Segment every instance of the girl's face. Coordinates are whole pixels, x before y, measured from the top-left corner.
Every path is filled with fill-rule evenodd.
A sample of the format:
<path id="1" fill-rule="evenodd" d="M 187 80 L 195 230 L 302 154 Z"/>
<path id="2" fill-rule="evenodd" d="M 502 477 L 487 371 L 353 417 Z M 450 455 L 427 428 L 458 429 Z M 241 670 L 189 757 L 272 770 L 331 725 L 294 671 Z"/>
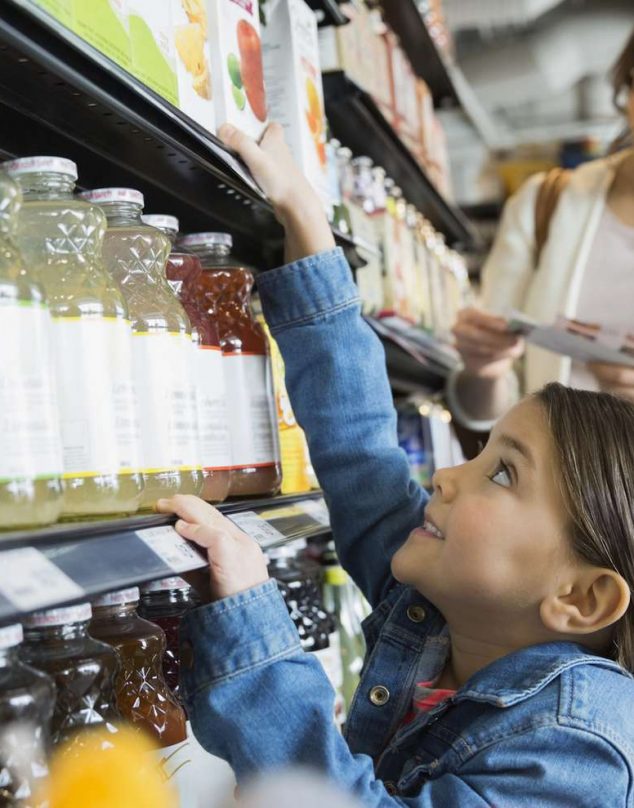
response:
<path id="1" fill-rule="evenodd" d="M 433 478 L 434 492 L 425 512 L 425 524 L 413 531 L 392 559 L 392 572 L 397 580 L 413 586 L 438 607 L 450 625 L 492 631 L 501 642 L 507 634 L 514 644 L 546 641 L 539 611 L 540 603 L 561 586 L 566 571 L 576 564 L 565 531 L 565 508 L 557 483 L 557 472 L 548 428 L 541 407 L 536 401 L 529 399 L 514 407 L 496 426 L 485 448 L 477 458 L 463 465 L 438 471 Z"/>

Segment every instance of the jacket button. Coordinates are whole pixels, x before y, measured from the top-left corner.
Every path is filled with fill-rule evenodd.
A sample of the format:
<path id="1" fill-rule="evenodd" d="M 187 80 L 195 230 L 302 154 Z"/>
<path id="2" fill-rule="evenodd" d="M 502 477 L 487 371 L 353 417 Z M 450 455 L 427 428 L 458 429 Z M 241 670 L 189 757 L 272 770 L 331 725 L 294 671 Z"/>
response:
<path id="1" fill-rule="evenodd" d="M 424 621 L 426 616 L 426 611 L 422 606 L 418 605 L 410 605 L 407 610 L 407 615 L 410 620 L 415 623 L 420 623 Z"/>
<path id="2" fill-rule="evenodd" d="M 390 697 L 389 690 L 385 687 L 380 685 L 372 688 L 369 695 L 371 702 L 376 706 L 382 706 L 387 703 Z"/>
<path id="3" fill-rule="evenodd" d="M 180 659 L 181 665 L 188 669 L 193 668 L 194 660 L 194 654 L 192 644 L 186 640 L 181 643 L 180 650 Z"/>
<path id="4" fill-rule="evenodd" d="M 388 794 L 391 796 L 398 794 L 398 789 L 393 781 L 385 781 L 384 786 Z"/>

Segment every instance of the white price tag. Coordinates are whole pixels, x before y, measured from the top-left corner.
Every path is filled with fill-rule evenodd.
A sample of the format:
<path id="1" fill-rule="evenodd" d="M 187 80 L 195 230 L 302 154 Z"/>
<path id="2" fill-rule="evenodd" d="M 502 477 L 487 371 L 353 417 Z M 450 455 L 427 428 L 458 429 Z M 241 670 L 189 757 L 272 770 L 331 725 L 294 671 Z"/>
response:
<path id="1" fill-rule="evenodd" d="M 42 608 L 80 597 L 84 594 L 84 590 L 37 549 L 28 547 L 2 552 L 0 556 L 0 591 L 18 610 L 26 612 Z"/>
<path id="2" fill-rule="evenodd" d="M 321 499 L 309 500 L 304 500 L 298 503 L 298 507 L 305 513 L 317 522 L 325 526 L 330 526 L 330 521 L 329 512 L 324 499 L 320 498 Z"/>
<path id="3" fill-rule="evenodd" d="M 152 550 L 160 557 L 163 562 L 175 572 L 182 572 L 206 566 L 207 562 L 202 557 L 184 538 L 179 535 L 173 526 L 167 525 L 136 531 L 136 535 Z"/>
<path id="4" fill-rule="evenodd" d="M 244 532 L 256 541 L 261 547 L 265 548 L 274 544 L 284 541 L 286 537 L 272 525 L 254 512 L 247 511 L 235 514 L 227 514 L 228 518 L 232 521 Z"/>

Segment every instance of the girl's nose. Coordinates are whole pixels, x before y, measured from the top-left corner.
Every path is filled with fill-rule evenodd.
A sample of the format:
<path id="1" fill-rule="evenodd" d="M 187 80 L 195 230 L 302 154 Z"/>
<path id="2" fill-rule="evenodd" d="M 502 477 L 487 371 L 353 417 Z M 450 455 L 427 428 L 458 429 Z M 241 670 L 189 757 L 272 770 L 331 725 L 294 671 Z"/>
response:
<path id="1" fill-rule="evenodd" d="M 449 502 L 454 498 L 457 492 L 457 475 L 458 467 L 449 467 L 437 470 L 432 477 L 432 484 L 434 491 L 440 497 L 442 501 Z"/>

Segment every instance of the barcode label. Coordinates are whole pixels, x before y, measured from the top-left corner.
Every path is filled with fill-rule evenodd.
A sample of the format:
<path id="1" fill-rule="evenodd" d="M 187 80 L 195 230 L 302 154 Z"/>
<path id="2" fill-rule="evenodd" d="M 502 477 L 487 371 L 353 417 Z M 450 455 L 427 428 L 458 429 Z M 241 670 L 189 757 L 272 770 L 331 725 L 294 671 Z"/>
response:
<path id="1" fill-rule="evenodd" d="M 29 547 L 6 551 L 0 554 L 0 591 L 18 610 L 27 612 L 79 598 L 84 594 L 84 589 L 74 581 L 38 550 Z"/>
<path id="2" fill-rule="evenodd" d="M 207 565 L 206 560 L 195 550 L 193 546 L 177 533 L 174 527 L 168 525 L 144 529 L 135 533 L 150 549 L 154 551 L 169 568 L 175 572 L 181 572 L 203 567 Z"/>
<path id="3" fill-rule="evenodd" d="M 284 541 L 286 537 L 272 525 L 257 514 L 257 513 L 249 511 L 235 514 L 227 514 L 228 518 L 244 532 L 256 541 L 260 546 L 264 548 Z"/>
<path id="4" fill-rule="evenodd" d="M 298 503 L 298 507 L 315 521 L 325 526 L 330 526 L 330 519 L 328 509 L 323 498 L 319 499 L 313 500 L 304 500 Z"/>

